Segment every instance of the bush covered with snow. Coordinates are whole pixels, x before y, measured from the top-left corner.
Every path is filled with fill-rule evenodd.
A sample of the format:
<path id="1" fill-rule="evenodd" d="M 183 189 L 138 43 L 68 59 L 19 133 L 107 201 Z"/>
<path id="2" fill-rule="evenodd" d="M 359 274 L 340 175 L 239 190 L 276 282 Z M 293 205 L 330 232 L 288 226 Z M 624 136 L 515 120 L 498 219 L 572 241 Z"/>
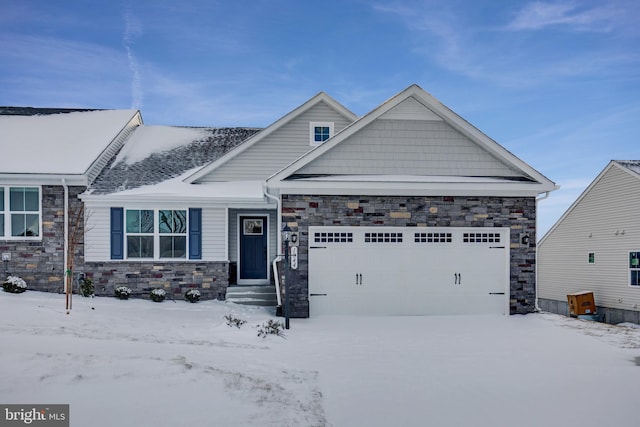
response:
<path id="1" fill-rule="evenodd" d="M 93 284 L 93 281 L 89 278 L 85 277 L 81 279 L 80 280 L 80 294 L 85 297 L 90 297 L 95 295 L 95 288 Z"/>
<path id="2" fill-rule="evenodd" d="M 5 291 L 11 293 L 21 293 L 26 291 L 27 287 L 26 282 L 21 278 L 17 276 L 8 276 L 3 283 L 2 286 Z"/>
<path id="3" fill-rule="evenodd" d="M 166 296 L 166 292 L 164 289 L 156 288 L 157 289 L 153 289 L 150 293 L 150 298 L 155 302 L 163 302 Z"/>
<path id="4" fill-rule="evenodd" d="M 124 300 L 128 299 L 131 293 L 132 292 L 130 288 L 126 286 L 119 286 L 115 288 L 114 292 L 116 297 Z"/>
<path id="5" fill-rule="evenodd" d="M 184 296 L 186 300 L 187 300 L 192 303 L 196 303 L 200 300 L 201 294 L 199 290 L 197 289 L 190 289 L 186 291 Z"/>

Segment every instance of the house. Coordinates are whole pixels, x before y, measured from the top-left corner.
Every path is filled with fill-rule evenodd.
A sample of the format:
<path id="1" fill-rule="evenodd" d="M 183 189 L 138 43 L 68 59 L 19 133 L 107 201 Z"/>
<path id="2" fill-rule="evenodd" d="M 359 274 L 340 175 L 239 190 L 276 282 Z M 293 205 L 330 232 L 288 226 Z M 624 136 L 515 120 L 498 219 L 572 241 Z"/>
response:
<path id="1" fill-rule="evenodd" d="M 536 198 L 555 189 L 555 184 L 417 86 L 412 85 L 360 118 L 322 92 L 264 129 L 216 129 L 139 126 L 80 196 L 86 211 L 83 271 L 94 280 L 98 293 L 112 294 L 115 286 L 124 284 L 139 290 L 162 286 L 177 295 L 197 286 L 209 298 L 224 298 L 248 286 L 268 288 L 274 282 L 279 306 L 287 292 L 292 317 L 306 317 L 326 313 L 386 314 L 523 313 L 535 311 L 536 221 Z M 274 274 L 284 252 L 281 229 L 286 225 L 291 231 L 291 269 L 284 285 L 281 281 L 281 268 Z"/>
<path id="2" fill-rule="evenodd" d="M 81 203 L 76 196 L 85 191 L 111 157 L 116 154 L 132 130 L 142 123 L 140 113 L 135 110 L 108 111 L 104 110 L 38 108 L 19 107 L 0 107 L 0 138 L 2 149 L 0 160 L 0 249 L 3 259 L 3 272 L 16 274 L 24 278 L 32 289 L 63 291 L 64 276 L 69 254 L 68 235 L 74 219 L 80 212 Z M 81 254 L 76 255 L 76 264 L 82 264 Z"/>
<path id="3" fill-rule="evenodd" d="M 614 324 L 622 322 L 640 323 L 640 225 L 637 218 L 640 207 L 640 161 L 614 161 L 609 163 L 541 240 L 539 244 L 538 302 L 542 310 L 568 315 L 567 295 L 583 291 L 593 291 L 598 313 L 604 314 L 606 322 Z"/>

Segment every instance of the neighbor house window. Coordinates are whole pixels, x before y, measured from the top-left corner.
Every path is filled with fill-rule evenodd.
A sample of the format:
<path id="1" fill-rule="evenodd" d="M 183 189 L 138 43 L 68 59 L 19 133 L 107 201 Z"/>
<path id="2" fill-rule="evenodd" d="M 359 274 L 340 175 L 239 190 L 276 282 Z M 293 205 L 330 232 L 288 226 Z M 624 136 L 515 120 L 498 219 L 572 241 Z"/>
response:
<path id="1" fill-rule="evenodd" d="M 589 252 L 588 255 L 588 263 L 591 264 L 595 264 L 595 253 L 593 252 Z"/>
<path id="2" fill-rule="evenodd" d="M 13 238 L 36 238 L 40 237 L 41 216 L 40 201 L 40 187 L 7 187 L 0 187 L 0 237 Z"/>
<path id="3" fill-rule="evenodd" d="M 159 235 L 159 252 L 160 258 L 186 258 L 187 252 L 187 210 L 160 210 L 158 213 Z"/>
<path id="4" fill-rule="evenodd" d="M 629 252 L 629 260 L 630 282 L 630 286 L 640 286 L 640 251 Z"/>
<path id="5" fill-rule="evenodd" d="M 127 258 L 154 258 L 154 210 L 126 210 L 126 236 Z"/>
<path id="6" fill-rule="evenodd" d="M 333 122 L 310 122 L 310 145 L 317 145 L 321 144 L 333 136 Z"/>

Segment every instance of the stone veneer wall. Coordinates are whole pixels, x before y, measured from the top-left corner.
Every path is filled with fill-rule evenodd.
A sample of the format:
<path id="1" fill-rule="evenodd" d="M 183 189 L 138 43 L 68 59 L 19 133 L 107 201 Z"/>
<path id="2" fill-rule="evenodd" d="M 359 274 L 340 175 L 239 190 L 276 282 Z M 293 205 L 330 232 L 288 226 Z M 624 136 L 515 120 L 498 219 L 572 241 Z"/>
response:
<path id="1" fill-rule="evenodd" d="M 510 314 L 535 312 L 535 279 L 536 205 L 535 198 L 495 197 L 461 197 L 351 196 L 282 195 L 282 221 L 299 233 L 299 268 L 292 272 L 291 317 L 309 317 L 308 282 L 308 226 L 373 226 L 458 227 L 511 227 L 510 274 Z M 522 233 L 530 233 L 530 245 L 523 245 L 520 241 Z"/>
<path id="2" fill-rule="evenodd" d="M 202 299 L 224 299 L 228 285 L 229 269 L 227 262 L 140 262 L 118 261 L 116 262 L 87 262 L 84 267 L 86 276 L 92 279 L 96 290 L 96 295 L 113 296 L 115 287 L 120 286 L 127 286 L 132 289 L 134 295 L 149 299 L 149 291 L 154 288 L 161 288 L 166 290 L 170 298 L 181 300 L 184 299 L 184 294 L 188 289 L 195 288 L 200 290 Z"/>
<path id="3" fill-rule="evenodd" d="M 11 261 L 6 266 L 9 273 L 22 277 L 26 282 L 29 289 L 43 291 L 64 292 L 64 190 L 62 186 L 56 186 L 44 185 L 42 189 L 41 197 L 42 209 L 42 239 L 37 241 L 30 240 L 20 241 L 0 241 L 0 252 L 11 252 Z M 69 222 L 71 223 L 81 205 L 77 195 L 84 191 L 86 187 L 69 187 Z M 83 246 L 81 240 L 75 251 L 75 260 L 76 270 L 82 269 L 83 255 Z M 79 226 L 82 231 L 84 218 L 81 216 Z M 2 275 L 6 265 L 2 265 Z"/>

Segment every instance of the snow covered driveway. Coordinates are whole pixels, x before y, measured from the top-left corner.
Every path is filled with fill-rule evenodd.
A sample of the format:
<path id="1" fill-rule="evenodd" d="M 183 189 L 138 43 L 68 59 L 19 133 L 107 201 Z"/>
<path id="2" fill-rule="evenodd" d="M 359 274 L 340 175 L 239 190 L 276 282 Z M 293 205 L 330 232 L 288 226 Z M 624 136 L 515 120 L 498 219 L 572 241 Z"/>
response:
<path id="1" fill-rule="evenodd" d="M 62 295 L 33 292 L 17 295 L 0 292 L 0 403 L 70 403 L 72 426 L 454 426 L 520 426 L 601 425 L 637 426 L 636 396 L 640 379 L 640 329 L 599 324 L 552 315 L 385 317 L 326 316 L 310 319 L 293 319 L 285 337 L 258 338 L 256 326 L 274 318 L 268 310 L 212 301 L 195 304 L 102 298 L 91 300 L 75 296 L 73 312 L 66 316 Z M 227 314 L 248 321 L 240 329 L 226 325 Z"/>

